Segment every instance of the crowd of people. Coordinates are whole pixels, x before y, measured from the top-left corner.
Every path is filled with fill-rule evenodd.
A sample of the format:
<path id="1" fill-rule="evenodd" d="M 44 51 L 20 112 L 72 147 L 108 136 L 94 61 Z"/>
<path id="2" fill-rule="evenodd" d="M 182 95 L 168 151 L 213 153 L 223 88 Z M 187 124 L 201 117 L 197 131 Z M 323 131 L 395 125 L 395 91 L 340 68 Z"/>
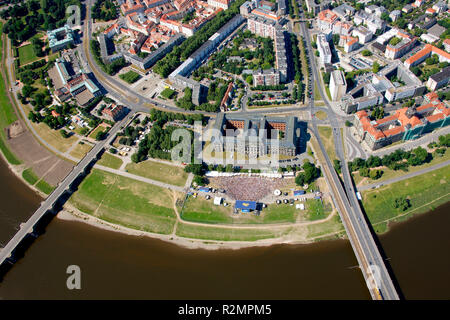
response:
<path id="1" fill-rule="evenodd" d="M 209 178 L 210 186 L 220 189 L 225 189 L 227 196 L 235 200 L 240 200 L 257 201 L 272 193 L 276 189 L 281 189 L 289 184 L 288 180 L 283 178 L 248 177 L 249 176 L 234 176 L 230 177 Z"/>

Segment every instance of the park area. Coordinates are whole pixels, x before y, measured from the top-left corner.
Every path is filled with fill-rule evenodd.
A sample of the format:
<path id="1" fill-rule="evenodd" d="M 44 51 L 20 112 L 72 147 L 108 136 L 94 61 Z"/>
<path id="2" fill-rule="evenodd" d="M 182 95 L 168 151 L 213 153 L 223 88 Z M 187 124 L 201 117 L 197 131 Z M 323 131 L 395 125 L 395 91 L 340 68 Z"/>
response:
<path id="1" fill-rule="evenodd" d="M 18 49 L 20 64 L 22 66 L 29 63 L 33 62 L 39 59 L 36 55 L 34 51 L 33 46 L 30 44 L 19 47 Z"/>
<path id="2" fill-rule="evenodd" d="M 163 188 L 109 173 L 99 170 L 93 170 L 91 174 L 82 182 L 78 190 L 73 195 L 69 201 L 73 205 L 79 210 L 109 222 L 138 230 L 156 233 L 169 234 L 173 229 L 176 218 L 173 206 L 174 200 L 172 191 Z"/>
<path id="3" fill-rule="evenodd" d="M 142 77 L 136 72 L 131 70 L 127 72 L 119 75 L 120 79 L 121 79 L 128 83 L 129 84 L 131 84 L 139 80 Z"/>
<path id="4" fill-rule="evenodd" d="M 123 160 L 107 152 L 105 152 L 97 163 L 97 164 L 108 167 L 114 169 L 119 169 L 123 163 Z"/>
<path id="5" fill-rule="evenodd" d="M 408 179 L 370 190 L 362 192 L 363 204 L 368 217 L 377 232 L 382 232 L 387 231 L 387 221 L 399 221 L 404 219 L 413 214 L 426 212 L 433 209 L 442 204 L 450 201 L 450 171 L 448 166 L 437 170 Z M 396 198 L 407 202 L 410 205 L 396 207 Z"/>

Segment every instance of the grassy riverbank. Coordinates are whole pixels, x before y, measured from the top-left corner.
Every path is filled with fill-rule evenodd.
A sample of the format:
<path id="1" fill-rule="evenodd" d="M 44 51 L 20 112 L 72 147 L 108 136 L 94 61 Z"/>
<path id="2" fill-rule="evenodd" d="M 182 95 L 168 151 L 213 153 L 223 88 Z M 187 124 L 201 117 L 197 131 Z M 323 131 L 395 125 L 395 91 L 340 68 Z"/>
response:
<path id="1" fill-rule="evenodd" d="M 69 200 L 78 209 L 83 212 L 97 217 L 109 222 L 135 229 L 155 233 L 168 234 L 172 232 L 176 217 L 173 207 L 173 198 L 170 190 L 151 185 L 138 181 L 99 170 L 93 170 L 93 172 L 87 176 L 78 189 Z"/>
<path id="2" fill-rule="evenodd" d="M 7 88 L 5 81 L 6 79 L 4 78 L 2 73 L 0 73 L 0 139 L 0 148 L 3 154 L 7 160 L 10 164 L 17 165 L 21 163 L 19 159 L 14 155 L 8 146 L 6 142 L 7 138 L 5 131 L 6 127 L 7 127 L 18 119 L 14 111 L 14 109 L 8 97 Z M 3 49 L 4 41 L 4 36 L 1 32 L 3 25 L 0 21 L 0 59 L 2 68 L 6 74 L 6 70 L 4 63 Z"/>
<path id="3" fill-rule="evenodd" d="M 150 179 L 166 183 L 183 187 L 185 185 L 188 175 L 181 167 L 175 166 L 170 165 L 150 160 L 147 160 L 142 162 L 137 163 L 131 163 L 126 166 L 127 172 L 144 177 Z"/>
<path id="4" fill-rule="evenodd" d="M 381 169 L 383 172 L 382 176 L 378 180 L 373 180 L 367 177 L 362 177 L 358 171 L 352 173 L 356 186 L 361 186 L 370 184 L 375 183 L 381 183 L 387 180 L 405 175 L 405 174 L 417 172 L 418 171 L 440 163 L 450 160 L 450 152 L 447 150 L 443 156 L 438 156 L 433 153 L 433 158 L 430 162 L 417 166 L 409 166 L 407 172 L 400 170 L 394 170 L 384 166 L 377 169 Z"/>
<path id="5" fill-rule="evenodd" d="M 450 171 L 448 166 L 428 173 L 421 175 L 375 189 L 362 192 L 363 200 L 363 205 L 370 221 L 377 232 L 385 232 L 388 228 L 388 222 L 399 221 L 405 220 L 414 214 L 423 213 L 433 209 L 442 204 L 450 201 Z M 403 198 L 409 199 L 411 205 L 407 210 L 403 211 L 399 208 L 394 208 L 394 202 L 396 198 Z"/>

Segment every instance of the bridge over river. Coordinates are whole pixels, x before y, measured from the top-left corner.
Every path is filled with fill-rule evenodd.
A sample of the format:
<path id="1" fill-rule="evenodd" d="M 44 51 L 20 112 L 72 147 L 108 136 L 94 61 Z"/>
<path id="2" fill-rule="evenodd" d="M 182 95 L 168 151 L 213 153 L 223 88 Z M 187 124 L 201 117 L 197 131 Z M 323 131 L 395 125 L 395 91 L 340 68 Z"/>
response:
<path id="1" fill-rule="evenodd" d="M 35 230 L 36 225 L 41 221 L 44 216 L 58 211 L 58 207 L 62 199 L 69 196 L 76 185 L 89 171 L 100 157 L 105 150 L 105 146 L 112 142 L 118 132 L 126 122 L 133 118 L 134 114 L 126 117 L 111 128 L 106 139 L 98 142 L 72 170 L 47 198 L 42 202 L 40 206 L 29 219 L 28 221 L 22 224 L 20 229 L 0 252 L 0 267 L 5 261 L 14 262 L 14 252 L 19 245 L 24 241 L 26 237 L 32 234 Z"/>

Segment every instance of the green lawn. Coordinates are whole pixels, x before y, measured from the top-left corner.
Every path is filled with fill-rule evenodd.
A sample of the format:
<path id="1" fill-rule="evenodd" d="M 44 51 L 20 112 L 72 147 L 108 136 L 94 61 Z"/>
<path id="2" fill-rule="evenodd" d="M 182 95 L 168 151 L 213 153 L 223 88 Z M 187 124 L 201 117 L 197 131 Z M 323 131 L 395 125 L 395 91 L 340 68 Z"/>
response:
<path id="1" fill-rule="evenodd" d="M 96 139 L 96 137 L 99 132 L 103 132 L 107 131 L 107 129 L 101 125 L 98 125 L 100 126 L 96 126 L 98 127 L 96 128 L 89 134 L 89 138 Z"/>
<path id="2" fill-rule="evenodd" d="M 428 173 L 378 188 L 365 191 L 362 194 L 364 208 L 372 224 L 376 224 L 401 215 L 425 212 L 433 208 L 450 200 L 450 173 L 449 166 Z M 410 200 L 411 207 L 404 211 L 393 206 L 395 198 L 404 197 Z"/>
<path id="3" fill-rule="evenodd" d="M 19 159 L 13 154 L 9 148 L 6 143 L 6 139 L 5 128 L 12 123 L 18 119 L 11 104 L 7 94 L 7 89 L 5 85 L 5 80 L 0 72 L 0 136 L 0 148 L 9 163 L 12 164 L 17 165 L 21 163 Z M 1 32 L 3 25 L 4 24 L 0 23 L 0 48 L 1 46 L 0 54 L 2 65 L 3 67 L 3 44 L 4 36 Z"/>
<path id="4" fill-rule="evenodd" d="M 22 176 L 30 185 L 34 185 L 39 179 L 33 171 L 32 168 L 28 168 L 22 172 Z"/>
<path id="5" fill-rule="evenodd" d="M 345 231 L 338 214 L 337 213 L 334 217 L 327 221 L 322 223 L 309 225 L 308 228 L 308 238 L 312 238 L 324 236 L 329 235 L 333 233 Z"/>
<path id="6" fill-rule="evenodd" d="M 322 100 L 322 98 L 319 91 L 317 86 L 318 86 L 317 82 L 316 85 L 314 87 L 314 100 Z"/>
<path id="7" fill-rule="evenodd" d="M 228 241 L 254 241 L 264 239 L 279 237 L 287 233 L 286 229 L 275 230 L 259 229 L 232 229 L 228 228 L 195 226 L 182 223 L 178 223 L 176 233 L 178 236 L 197 239 Z"/>
<path id="8" fill-rule="evenodd" d="M 161 96 L 167 99 L 172 99 L 176 92 L 176 91 L 173 90 L 169 88 L 165 88 L 161 93 Z"/>
<path id="9" fill-rule="evenodd" d="M 131 163 L 126 166 L 127 172 L 144 177 L 174 185 L 180 186 L 184 186 L 186 182 L 188 175 L 181 167 L 169 165 L 164 163 L 160 163 L 155 161 L 149 160 L 137 163 Z"/>
<path id="10" fill-rule="evenodd" d="M 327 153 L 331 161 L 332 161 L 337 158 L 336 157 L 334 142 L 333 136 L 332 135 L 332 131 L 331 127 L 322 126 L 318 126 L 318 131 Z"/>
<path id="11" fill-rule="evenodd" d="M 187 199 L 181 215 L 182 218 L 187 221 L 191 221 L 209 223 L 233 223 L 233 220 L 231 216 L 233 214 L 231 206 L 226 207 L 222 206 L 217 206 L 213 204 L 213 199 L 207 200 L 202 196 L 200 195 L 196 198 L 190 197 Z"/>
<path id="12" fill-rule="evenodd" d="M 118 157 L 114 156 L 109 153 L 105 152 L 97 163 L 100 165 L 101 165 L 115 169 L 119 169 L 123 163 L 122 159 L 121 159 Z"/>
<path id="13" fill-rule="evenodd" d="M 151 185 L 131 179 L 109 173 L 99 170 L 93 170 L 91 174 L 82 182 L 78 190 L 73 195 L 70 200 L 73 205 L 81 211 L 95 216 L 106 221 L 139 230 L 157 233 L 167 234 L 172 232 L 176 217 L 173 208 L 173 204 L 172 194 L 170 190 Z"/>
<path id="14" fill-rule="evenodd" d="M 302 211 L 295 208 L 295 205 L 292 206 L 287 204 L 279 204 L 281 205 L 274 204 L 270 204 L 262 210 L 261 214 L 264 223 L 278 223 L 295 222 L 298 216 Z"/>
<path id="15" fill-rule="evenodd" d="M 44 193 L 48 195 L 49 194 L 56 188 L 52 186 L 45 181 L 44 180 L 40 180 L 36 185 L 37 188 Z"/>
<path id="16" fill-rule="evenodd" d="M 331 205 L 326 202 L 327 201 L 322 201 L 318 199 L 310 199 L 312 200 L 308 200 L 306 204 L 306 208 L 308 213 L 308 219 L 312 221 L 317 220 L 325 219 L 331 211 Z"/>
<path id="17" fill-rule="evenodd" d="M 131 70 L 127 72 L 119 75 L 120 79 L 121 79 L 128 83 L 129 84 L 131 84 L 135 82 L 141 78 L 141 76 L 136 72 Z"/>
<path id="18" fill-rule="evenodd" d="M 19 54 L 20 65 L 22 66 L 29 63 L 33 62 L 39 59 L 40 58 L 36 56 L 34 52 L 33 47 L 30 43 L 29 45 L 22 46 L 18 48 Z"/>

